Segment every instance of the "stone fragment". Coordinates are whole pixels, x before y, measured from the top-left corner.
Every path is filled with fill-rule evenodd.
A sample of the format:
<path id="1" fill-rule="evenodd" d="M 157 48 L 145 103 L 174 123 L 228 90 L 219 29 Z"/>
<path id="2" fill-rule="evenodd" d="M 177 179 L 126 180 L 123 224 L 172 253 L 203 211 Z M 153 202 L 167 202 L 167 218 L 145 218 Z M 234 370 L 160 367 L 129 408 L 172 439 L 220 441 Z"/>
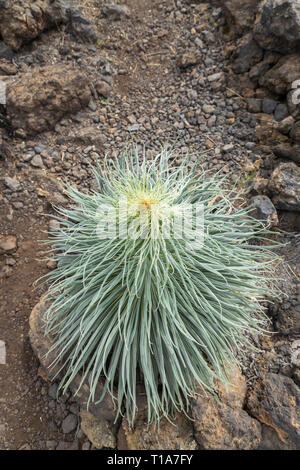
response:
<path id="1" fill-rule="evenodd" d="M 236 449 L 243 450 L 248 450 L 255 449 L 259 446 L 261 438 L 261 426 L 259 422 L 248 415 L 247 412 L 239 408 L 233 408 L 222 402 L 217 402 L 214 396 L 208 395 L 199 395 L 192 402 L 192 413 L 194 421 L 194 433 L 197 441 L 202 449 L 215 450 L 232 450 Z"/>
<path id="2" fill-rule="evenodd" d="M 33 2 L 30 0 L 1 0 L 0 5 L 0 32 L 5 44 L 15 51 L 19 50 L 22 45 L 31 41 L 39 36 L 42 31 L 55 27 L 62 23 L 67 23 L 66 7 L 64 0 L 36 0 Z"/>
<path id="3" fill-rule="evenodd" d="M 5 253 L 11 253 L 17 250 L 17 237 L 13 235 L 7 235 L 9 236 L 1 235 L 0 236 L 0 255 Z"/>
<path id="4" fill-rule="evenodd" d="M 80 415 L 81 419 L 81 429 L 83 432 L 97 449 L 110 448 L 116 448 L 116 441 L 115 432 L 111 424 L 104 420 L 97 418 L 92 414 L 85 409 L 81 409 Z"/>
<path id="5" fill-rule="evenodd" d="M 300 5 L 298 0 L 265 0 L 261 5 L 261 11 L 254 28 L 254 37 L 260 46 L 264 49 L 278 52 L 283 54 L 287 54 L 297 49 L 300 45 Z"/>
<path id="6" fill-rule="evenodd" d="M 69 114 L 74 114 L 89 104 L 91 94 L 87 82 L 86 77 L 71 66 L 59 65 L 51 65 L 36 69 L 23 75 L 18 79 L 8 88 L 7 99 L 7 115 L 14 129 L 23 129 L 27 135 L 33 135 L 54 128 L 56 123 Z"/>
<path id="7" fill-rule="evenodd" d="M 129 8 L 125 5 L 116 4 L 112 3 L 105 3 L 102 8 L 102 14 L 109 19 L 114 20 L 112 21 L 117 21 L 122 19 L 122 17 L 128 17 L 130 16 L 130 12 Z"/>
<path id="8" fill-rule="evenodd" d="M 278 224 L 278 219 L 277 212 L 271 200 L 267 196 L 263 195 L 259 195 L 251 198 L 250 200 L 250 204 L 253 204 L 255 208 L 251 215 L 256 218 L 265 222 L 270 226 L 274 226 Z"/>
<path id="9" fill-rule="evenodd" d="M 275 430 L 280 440 L 284 443 L 296 449 L 300 447 L 300 393 L 299 389 L 291 378 L 279 374 L 267 373 L 256 382 L 250 394 L 247 405 L 252 415 Z"/>
<path id="10" fill-rule="evenodd" d="M 268 88 L 271 91 L 277 95 L 284 95 L 293 89 L 293 85 L 300 77 L 300 54 L 290 54 L 292 55 L 287 55 L 281 58 L 274 67 L 273 67 L 263 76 L 261 81 L 261 85 Z M 296 89 L 292 94 L 297 94 Z"/>
<path id="11" fill-rule="evenodd" d="M 133 428 L 129 426 L 126 418 L 124 418 L 118 435 L 118 448 L 125 450 L 174 450 L 178 449 L 193 450 L 197 449 L 197 444 L 193 436 L 193 429 L 191 421 L 182 414 L 177 414 L 175 419 L 172 424 L 164 418 L 160 420 L 159 429 L 153 424 L 147 425 L 147 405 L 145 401 L 141 400 L 138 413 Z"/>
<path id="12" fill-rule="evenodd" d="M 73 431 L 77 428 L 78 420 L 77 416 L 71 413 L 65 417 L 62 423 L 62 430 L 64 434 L 67 434 Z"/>
<path id="13" fill-rule="evenodd" d="M 201 59 L 200 54 L 196 51 L 192 51 L 192 50 L 184 53 L 177 58 L 177 65 L 182 69 L 195 65 L 199 63 Z"/>
<path id="14" fill-rule="evenodd" d="M 286 143 L 278 143 L 273 147 L 273 151 L 276 156 L 289 160 L 291 160 L 297 163 L 300 163 L 300 145 L 293 145 L 289 142 L 284 142 Z"/>
<path id="15" fill-rule="evenodd" d="M 261 0 L 243 0 L 242 2 L 239 0 L 220 0 L 220 4 L 224 12 L 228 22 L 233 25 L 238 34 L 242 34 L 252 29 L 259 7 Z"/>

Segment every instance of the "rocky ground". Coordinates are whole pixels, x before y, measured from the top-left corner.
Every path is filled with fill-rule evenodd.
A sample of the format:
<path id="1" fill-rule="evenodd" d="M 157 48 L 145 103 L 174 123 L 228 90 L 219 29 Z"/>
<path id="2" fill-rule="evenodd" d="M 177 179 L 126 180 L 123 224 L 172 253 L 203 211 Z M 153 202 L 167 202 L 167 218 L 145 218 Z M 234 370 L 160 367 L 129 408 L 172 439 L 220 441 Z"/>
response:
<path id="1" fill-rule="evenodd" d="M 300 448 L 300 438 L 296 423 L 300 377 L 299 361 L 300 257 L 299 215 L 300 207 L 300 169 L 296 159 L 273 151 L 272 140 L 276 131 L 276 145 L 282 143 L 277 135 L 286 136 L 293 125 L 283 98 L 276 98 L 254 81 L 249 84 L 248 69 L 233 67 L 248 55 L 237 50 L 237 37 L 231 34 L 225 3 L 178 0 L 129 0 L 113 5 L 97 0 L 72 1 L 72 8 L 63 1 L 37 0 L 37 5 L 26 10 L 27 20 L 24 24 L 25 7 L 30 1 L 0 1 L 0 78 L 6 85 L 6 105 L 0 105 L 0 150 L 1 154 L 0 203 L 0 273 L 1 293 L 0 318 L 0 354 L 5 344 L 7 363 L 0 365 L 0 449 L 22 449 L 159 448 L 231 448 L 242 449 L 265 448 Z M 268 338 L 252 338 L 262 353 L 250 355 L 243 362 L 242 375 L 236 374 L 237 392 L 218 390 L 222 402 L 217 406 L 210 398 L 197 400 L 192 407 L 194 426 L 182 416 L 178 416 L 176 429 L 164 422 L 160 434 L 144 427 L 144 404 L 135 430 L 129 430 L 126 421 L 112 425 L 113 413 L 87 412 L 83 408 L 84 397 L 76 401 L 71 393 L 57 398 L 57 384 L 50 381 L 32 350 L 29 338 L 29 316 L 45 289 L 34 281 L 54 268 L 52 260 L 44 262 L 42 240 L 47 240 L 47 229 L 55 222 L 44 215 L 53 213 L 52 204 L 68 204 L 63 194 L 62 181 L 68 181 L 82 189 L 94 188 L 94 183 L 89 165 L 107 153 L 113 160 L 125 144 L 132 142 L 146 146 L 149 159 L 164 143 L 175 144 L 179 162 L 182 153 L 189 151 L 213 172 L 220 170 L 246 190 L 249 198 L 255 198 L 258 216 L 266 219 L 282 231 L 281 238 L 288 244 L 283 251 L 284 261 L 279 269 L 283 277 L 282 287 L 287 295 L 282 302 L 269 309 L 270 330 L 278 333 Z M 264 61 L 264 53 L 250 42 L 253 55 Z"/>

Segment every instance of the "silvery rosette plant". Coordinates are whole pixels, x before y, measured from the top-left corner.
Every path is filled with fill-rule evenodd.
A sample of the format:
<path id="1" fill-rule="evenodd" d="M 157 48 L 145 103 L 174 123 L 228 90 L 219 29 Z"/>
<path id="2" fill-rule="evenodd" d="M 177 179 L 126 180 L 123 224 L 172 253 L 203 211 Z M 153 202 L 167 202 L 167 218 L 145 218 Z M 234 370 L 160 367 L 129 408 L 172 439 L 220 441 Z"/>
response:
<path id="1" fill-rule="evenodd" d="M 262 224 L 249 216 L 249 209 L 241 204 L 241 196 L 233 189 L 224 189 L 226 181 L 218 175 L 210 176 L 187 158 L 177 167 L 172 160 L 172 152 L 164 150 L 150 163 L 134 149 L 124 151 L 119 160 L 106 162 L 93 169 L 99 188 L 86 194 L 69 185 L 67 192 L 74 204 L 71 209 L 57 208 L 61 229 L 52 232 L 53 250 L 58 267 L 50 274 L 48 297 L 51 301 L 45 317 L 46 330 L 54 339 L 53 350 L 57 351 L 56 361 L 62 364 L 63 377 L 61 386 L 65 391 L 79 371 L 90 384 L 90 400 L 94 402 L 96 386 L 100 378 L 105 382 L 103 394 L 109 392 L 117 402 L 118 416 L 124 408 L 129 422 L 133 424 L 136 413 L 136 384 L 142 378 L 147 398 L 149 422 L 162 416 L 171 417 L 178 410 L 186 411 L 197 384 L 204 390 L 214 392 L 214 378 L 227 382 L 226 370 L 232 363 L 236 363 L 235 350 L 251 348 L 248 332 L 261 333 L 266 319 L 262 302 L 277 294 L 273 285 L 275 256 L 266 239 L 267 231 Z"/>

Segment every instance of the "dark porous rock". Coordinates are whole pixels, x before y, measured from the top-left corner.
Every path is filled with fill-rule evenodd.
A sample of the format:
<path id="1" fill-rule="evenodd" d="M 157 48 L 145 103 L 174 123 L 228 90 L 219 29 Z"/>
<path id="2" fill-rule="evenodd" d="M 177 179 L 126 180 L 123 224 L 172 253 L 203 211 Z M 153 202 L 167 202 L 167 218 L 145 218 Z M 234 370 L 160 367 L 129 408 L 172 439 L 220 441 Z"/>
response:
<path id="1" fill-rule="evenodd" d="M 19 50 L 22 45 L 31 41 L 39 36 L 44 30 L 56 27 L 60 24 L 67 22 L 65 2 L 61 0 L 35 0 L 33 3 L 32 0 L 2 0 L 0 3 L 0 32 L 5 44 L 15 51 Z"/>
<path id="2" fill-rule="evenodd" d="M 228 22 L 233 25 L 238 34 L 242 34 L 251 30 L 253 26 L 259 7 L 261 0 L 245 0 L 241 2 L 240 0 L 220 0 L 220 3 L 224 12 Z"/>
<path id="3" fill-rule="evenodd" d="M 49 353 L 52 345 L 52 341 L 49 336 L 45 335 L 45 327 L 43 317 L 49 305 L 44 296 L 39 303 L 35 306 L 31 313 L 29 320 L 30 331 L 29 332 L 29 336 L 31 344 L 33 350 L 37 356 L 40 362 L 47 374 L 51 381 L 57 373 L 61 367 L 58 362 L 55 366 L 49 367 L 56 358 L 56 354 L 55 350 Z"/>
<path id="4" fill-rule="evenodd" d="M 277 121 L 281 121 L 285 119 L 289 116 L 289 113 L 287 105 L 284 103 L 278 103 L 274 112 L 274 116 Z"/>
<path id="5" fill-rule="evenodd" d="M 200 54 L 196 51 L 190 50 L 182 54 L 177 57 L 177 65 L 182 69 L 198 64 L 200 62 L 201 58 Z"/>
<path id="6" fill-rule="evenodd" d="M 130 16 L 130 12 L 129 8 L 125 5 L 121 5 L 112 3 L 105 3 L 102 8 L 102 15 L 114 21 L 117 21 L 122 19 L 122 17 Z"/>
<path id="7" fill-rule="evenodd" d="M 262 437 L 261 442 L 258 448 L 258 450 L 293 450 L 294 446 L 291 444 L 284 443 L 278 436 L 278 435 L 275 430 L 271 427 L 265 424 L 262 424 Z"/>
<path id="8" fill-rule="evenodd" d="M 7 115 L 14 130 L 21 128 L 29 135 L 34 135 L 47 130 L 54 128 L 56 123 L 68 114 L 74 114 L 87 106 L 91 98 L 91 93 L 87 83 L 86 77 L 71 66 L 57 65 L 47 66 L 36 69 L 23 75 L 8 87 L 7 100 Z"/>
<path id="9" fill-rule="evenodd" d="M 269 184 L 269 189 L 273 195 L 272 199 L 275 206 L 280 210 L 295 211 L 300 212 L 300 168 L 294 163 L 289 162 L 280 164 L 273 172 Z"/>
<path id="10" fill-rule="evenodd" d="M 68 16 L 68 20 L 67 31 L 71 32 L 71 33 L 75 38 L 80 40 L 84 42 L 90 42 L 94 43 L 97 39 L 95 30 L 93 26 L 90 22 L 84 15 L 81 11 L 75 8 L 69 8 L 67 11 Z"/>
<path id="11" fill-rule="evenodd" d="M 300 390 L 292 379 L 283 375 L 271 373 L 267 373 L 260 379 L 258 379 L 250 393 L 247 404 L 248 408 L 252 415 L 268 426 L 275 430 L 280 441 L 288 448 L 299 449 L 300 443 Z"/>
<path id="12" fill-rule="evenodd" d="M 256 420 L 250 417 L 243 409 L 245 401 L 247 388 L 245 379 L 237 367 L 233 367 L 227 371 L 230 384 L 226 386 L 218 381 L 215 381 L 215 387 L 219 398 L 218 402 L 209 392 L 205 394 L 199 389 L 196 397 L 192 400 L 191 407 L 195 437 L 201 449 L 208 449 L 213 450 L 222 449 L 226 450 L 243 449 L 248 450 L 258 448 L 261 437 L 260 423 Z"/>
<path id="13" fill-rule="evenodd" d="M 255 135 L 258 142 L 262 145 L 267 146 L 274 147 L 274 145 L 280 144 L 289 140 L 289 138 L 278 130 L 279 125 L 277 121 L 271 116 L 265 113 L 256 116 L 259 118 L 259 124 L 255 128 Z"/>
<path id="14" fill-rule="evenodd" d="M 160 420 L 158 429 L 154 423 L 147 425 L 147 415 L 148 411 L 145 397 L 138 394 L 138 411 L 135 422 L 133 427 L 130 426 L 126 418 L 123 418 L 121 426 L 118 435 L 118 450 L 174 450 L 179 449 L 194 450 L 198 447 L 193 435 L 193 429 L 192 422 L 186 416 L 181 413 L 177 413 L 176 418 L 171 422 L 164 418 Z"/>
<path id="15" fill-rule="evenodd" d="M 0 58 L 0 74 L 3 75 L 16 75 L 18 71 L 17 67 L 12 63 L 6 60 L 1 60 Z"/>
<path id="16" fill-rule="evenodd" d="M 259 45 L 264 49 L 278 52 L 283 54 L 287 54 L 297 49 L 300 45 L 300 5 L 298 0 L 265 0 L 262 4 L 261 11 L 254 28 L 254 36 Z"/>
<path id="17" fill-rule="evenodd" d="M 255 113 L 260 113 L 262 108 L 262 101 L 261 99 L 253 98 L 248 98 L 247 101 L 247 106 L 249 111 Z"/>
<path id="18" fill-rule="evenodd" d="M 274 146 L 273 149 L 274 154 L 279 157 L 282 158 L 286 159 L 291 160 L 297 163 L 300 163 L 300 145 L 293 145 L 288 142 L 284 142 L 286 143 L 281 143 Z"/>
<path id="19" fill-rule="evenodd" d="M 285 211 L 284 212 L 280 212 L 280 227 L 284 230 L 289 231 L 300 232 L 300 214 L 299 212 Z M 278 318 L 277 325 L 277 329 L 285 329 L 285 334 L 286 332 L 285 325 L 281 323 L 281 319 L 283 319 L 283 315 L 279 313 Z M 291 318 L 291 315 L 289 311 L 289 318 Z"/>
<path id="20" fill-rule="evenodd" d="M 283 334 L 289 334 L 300 335 L 300 301 L 297 305 L 293 305 L 287 309 L 283 308 L 279 308 L 277 321 L 276 322 L 276 327 L 279 332 Z M 292 229 L 292 223 L 289 228 Z M 299 226 L 298 229 L 299 231 Z"/>
<path id="21" fill-rule="evenodd" d="M 253 38 L 252 34 L 250 33 L 241 38 L 233 55 L 233 69 L 235 73 L 243 73 L 249 71 L 251 67 L 258 63 L 262 60 L 263 56 L 263 51 L 257 44 Z"/>
<path id="22" fill-rule="evenodd" d="M 300 121 L 296 121 L 298 122 L 294 122 L 293 126 L 290 132 L 290 137 L 296 142 L 300 142 Z"/>
<path id="23" fill-rule="evenodd" d="M 88 127 L 84 127 L 80 129 L 73 134 L 67 135 L 64 139 L 65 142 L 72 143 L 90 145 L 94 145 L 98 148 L 103 146 L 104 141 L 104 137 L 102 133 L 100 133 L 100 129 L 90 126 Z"/>
<path id="24" fill-rule="evenodd" d="M 258 195 L 250 199 L 250 204 L 252 204 L 255 208 L 251 214 L 254 217 L 260 220 L 265 221 L 268 225 L 273 226 L 278 224 L 278 219 L 277 212 L 271 200 L 267 196 L 263 195 Z"/>
<path id="25" fill-rule="evenodd" d="M 293 87 L 293 83 L 300 79 L 300 54 L 292 54 L 284 57 L 279 60 L 277 64 L 268 71 L 263 77 L 261 85 L 265 86 L 270 90 L 277 95 L 284 95 L 288 93 Z"/>
<path id="26" fill-rule="evenodd" d="M 247 412 L 240 408 L 233 408 L 225 403 L 219 402 L 208 393 L 207 395 L 200 395 L 192 401 L 192 413 L 194 421 L 194 435 L 201 449 L 216 450 L 250 450 L 258 447 L 261 439 L 261 426 L 259 422 L 248 415 Z"/>

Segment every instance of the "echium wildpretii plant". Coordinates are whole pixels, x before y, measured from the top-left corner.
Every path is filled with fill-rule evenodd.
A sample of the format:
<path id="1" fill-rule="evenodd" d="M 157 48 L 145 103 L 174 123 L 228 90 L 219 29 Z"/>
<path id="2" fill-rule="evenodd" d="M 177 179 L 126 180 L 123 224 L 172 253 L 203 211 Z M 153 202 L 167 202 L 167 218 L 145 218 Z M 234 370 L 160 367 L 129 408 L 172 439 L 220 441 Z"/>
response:
<path id="1" fill-rule="evenodd" d="M 273 285 L 275 256 L 265 240 L 267 231 L 262 224 L 249 216 L 249 208 L 243 206 L 235 189 L 224 189 L 225 180 L 220 175 L 210 176 L 187 158 L 177 167 L 172 160 L 172 152 L 164 150 L 150 163 L 134 149 L 124 151 L 119 160 L 99 165 L 93 170 L 100 189 L 86 194 L 68 186 L 68 195 L 75 204 L 71 209 L 58 209 L 61 228 L 52 233 L 57 267 L 50 275 L 51 282 L 48 296 L 51 301 L 45 316 L 46 331 L 54 337 L 53 349 L 57 351 L 57 362 L 62 363 L 63 377 L 61 385 L 65 390 L 80 370 L 83 380 L 89 379 L 92 402 L 99 378 L 105 381 L 104 393 L 109 392 L 115 397 L 120 414 L 124 408 L 131 424 L 136 414 L 136 386 L 139 376 L 143 381 L 147 399 L 149 420 L 172 416 L 176 410 L 187 410 L 190 397 L 194 394 L 196 384 L 212 392 L 214 379 L 227 380 L 226 368 L 236 360 L 234 350 L 243 346 L 251 346 L 244 332 L 261 332 L 265 319 L 262 301 L 275 295 L 277 291 Z M 261 243 L 252 243 L 252 239 L 260 239 Z"/>

